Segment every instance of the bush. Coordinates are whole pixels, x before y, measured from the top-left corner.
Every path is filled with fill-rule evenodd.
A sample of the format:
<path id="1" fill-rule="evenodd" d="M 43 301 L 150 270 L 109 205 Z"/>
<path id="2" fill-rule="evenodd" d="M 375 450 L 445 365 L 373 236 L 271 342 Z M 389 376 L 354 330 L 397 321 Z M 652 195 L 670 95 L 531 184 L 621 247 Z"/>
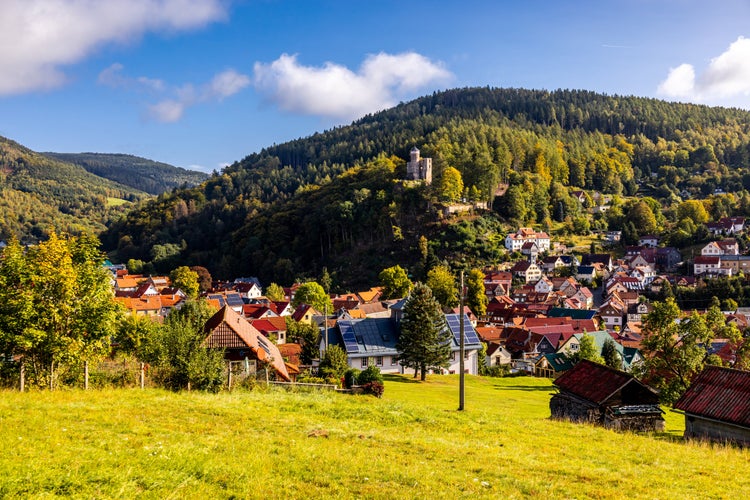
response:
<path id="1" fill-rule="evenodd" d="M 362 385 L 365 394 L 370 394 L 374 395 L 379 398 L 381 397 L 384 392 L 384 387 L 383 382 L 373 381 Z"/>
<path id="2" fill-rule="evenodd" d="M 324 384 L 328 383 L 324 378 L 320 377 L 313 376 L 308 373 L 302 373 L 297 378 L 297 383 L 305 383 Z"/>
<path id="3" fill-rule="evenodd" d="M 359 385 L 359 377 L 361 373 L 358 369 L 354 368 L 350 368 L 345 372 L 344 377 L 344 386 L 348 389 L 355 385 Z"/>
<path id="4" fill-rule="evenodd" d="M 509 375 L 510 371 L 510 365 L 496 365 L 490 366 L 485 368 L 483 375 L 491 377 L 504 377 Z"/>
<path id="5" fill-rule="evenodd" d="M 383 377 L 381 373 L 379 368 L 373 364 L 370 364 L 364 371 L 360 372 L 358 376 L 356 381 L 357 385 L 363 386 L 369 384 L 367 383 L 376 382 L 383 383 Z"/>

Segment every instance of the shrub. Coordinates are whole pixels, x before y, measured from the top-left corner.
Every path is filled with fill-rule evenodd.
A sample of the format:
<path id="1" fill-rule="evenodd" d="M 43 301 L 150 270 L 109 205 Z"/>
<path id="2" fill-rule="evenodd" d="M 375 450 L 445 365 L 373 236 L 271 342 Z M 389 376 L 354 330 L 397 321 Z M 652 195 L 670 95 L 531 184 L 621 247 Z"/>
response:
<path id="1" fill-rule="evenodd" d="M 350 368 L 345 372 L 344 377 L 344 385 L 346 388 L 350 388 L 355 385 L 359 385 L 359 377 L 361 373 L 358 369 L 354 368 Z"/>
<path id="2" fill-rule="evenodd" d="M 379 398 L 381 397 L 384 392 L 384 386 L 382 382 L 373 381 L 363 385 L 362 386 L 365 394 L 370 394 L 374 395 Z"/>
<path id="3" fill-rule="evenodd" d="M 369 384 L 367 383 L 376 382 L 383 383 L 383 377 L 381 373 L 379 368 L 373 364 L 370 364 L 364 371 L 360 372 L 358 376 L 356 381 L 357 385 L 363 386 Z"/>
<path id="4" fill-rule="evenodd" d="M 483 375 L 491 377 L 504 377 L 509 375 L 510 369 L 510 365 L 496 365 L 492 366 L 486 367 L 485 368 Z"/>

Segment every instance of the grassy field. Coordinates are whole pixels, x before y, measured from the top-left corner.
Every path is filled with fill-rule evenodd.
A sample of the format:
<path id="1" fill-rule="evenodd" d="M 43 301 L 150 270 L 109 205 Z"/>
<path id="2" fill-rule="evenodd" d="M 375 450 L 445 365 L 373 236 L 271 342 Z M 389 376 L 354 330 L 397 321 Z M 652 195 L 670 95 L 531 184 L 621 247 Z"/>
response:
<path id="1" fill-rule="evenodd" d="M 549 420 L 550 381 L 530 378 L 490 379 L 467 377 L 466 412 L 457 412 L 457 377 L 433 377 L 422 383 L 399 377 L 388 378 L 383 399 L 327 393 L 290 393 L 279 390 L 209 394 L 130 389 L 25 393 L 0 392 L 0 497 L 159 498 L 483 498 L 750 498 L 750 451 L 681 441 L 681 416 L 668 414 L 668 432 L 654 435 L 621 434 L 591 426 Z"/>
<path id="2" fill-rule="evenodd" d="M 111 207 L 119 206 L 131 203 L 127 201 L 119 198 L 108 197 L 107 200 L 107 205 Z"/>

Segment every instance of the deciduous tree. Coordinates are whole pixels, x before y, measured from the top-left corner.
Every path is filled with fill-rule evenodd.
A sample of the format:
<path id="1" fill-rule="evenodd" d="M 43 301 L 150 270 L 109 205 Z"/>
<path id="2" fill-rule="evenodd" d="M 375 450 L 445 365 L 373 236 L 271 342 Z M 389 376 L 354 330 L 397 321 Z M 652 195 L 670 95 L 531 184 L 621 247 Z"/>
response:
<path id="1" fill-rule="evenodd" d="M 290 317 L 286 317 L 287 331 L 287 335 L 288 341 L 297 343 L 301 345 L 300 361 L 305 365 L 311 365 L 314 359 L 320 357 L 320 330 L 315 326 L 309 323 L 301 323 L 294 320 Z"/>
<path id="2" fill-rule="evenodd" d="M 454 202 L 459 201 L 464 190 L 463 180 L 460 172 L 456 168 L 448 167 L 443 171 L 440 183 L 440 198 L 445 201 L 450 202 Z"/>
<path id="3" fill-rule="evenodd" d="M 104 256 L 99 250 L 99 242 L 94 236 L 59 237 L 53 232 L 48 240 L 25 251 L 17 241 L 11 241 L 0 260 L 0 351 L 21 357 L 31 381 L 54 389 L 59 366 L 73 367 L 85 361 L 104 354 L 115 331 L 118 309 L 113 299 L 108 271 L 102 266 Z"/>
<path id="4" fill-rule="evenodd" d="M 426 284 L 430 289 L 434 297 L 444 308 L 449 309 L 456 307 L 458 304 L 458 291 L 455 278 L 448 267 L 445 265 L 440 265 L 432 268 L 427 275 Z"/>
<path id="5" fill-rule="evenodd" d="M 283 287 L 275 283 L 271 283 L 265 290 L 265 296 L 270 300 L 275 302 L 279 302 L 283 301 L 285 297 L 285 293 Z"/>
<path id="6" fill-rule="evenodd" d="M 489 300 L 485 292 L 484 279 L 484 274 L 478 269 L 474 269 L 469 272 L 466 283 L 467 287 L 467 304 L 477 318 L 485 315 Z"/>
<path id="7" fill-rule="evenodd" d="M 170 313 L 163 324 L 150 339 L 145 361 L 159 367 L 159 381 L 171 390 L 194 389 L 217 391 L 222 386 L 225 366 L 223 349 L 206 348 L 204 342 L 207 336 L 204 330 L 205 323 L 216 311 L 204 300 L 189 300 L 181 308 Z"/>
<path id="8" fill-rule="evenodd" d="M 644 362 L 641 370 L 649 383 L 659 389 L 663 402 L 672 403 L 687 389 L 693 376 L 702 370 L 707 358 L 706 346 L 713 340 L 715 330 L 722 331 L 726 324 L 720 310 L 714 305 L 704 317 L 696 312 L 686 319 L 680 319 L 680 310 L 674 299 L 670 297 L 663 302 L 654 302 L 652 312 L 645 316 L 643 327 L 642 351 L 644 355 Z"/>
<path id="9" fill-rule="evenodd" d="M 198 276 L 198 281 L 199 287 L 201 292 L 205 292 L 211 289 L 212 285 L 212 277 L 208 269 L 202 266 L 191 266 L 190 269 L 195 272 Z"/>
<path id="10" fill-rule="evenodd" d="M 199 277 L 197 273 L 186 266 L 180 266 L 173 270 L 169 275 L 172 286 L 181 290 L 186 294 L 188 298 L 195 299 L 198 295 L 200 287 L 199 282 Z"/>
<path id="11" fill-rule="evenodd" d="M 383 298 L 385 299 L 402 298 L 406 296 L 413 285 L 409 279 L 405 270 L 397 265 L 382 270 L 378 277 L 380 282 L 383 287 Z"/>
<path id="12" fill-rule="evenodd" d="M 301 304 L 306 304 L 311 306 L 318 311 L 322 313 L 327 310 L 329 313 L 333 312 L 333 306 L 330 298 L 321 285 L 314 281 L 310 281 L 300 285 L 296 291 L 291 304 L 295 307 Z"/>

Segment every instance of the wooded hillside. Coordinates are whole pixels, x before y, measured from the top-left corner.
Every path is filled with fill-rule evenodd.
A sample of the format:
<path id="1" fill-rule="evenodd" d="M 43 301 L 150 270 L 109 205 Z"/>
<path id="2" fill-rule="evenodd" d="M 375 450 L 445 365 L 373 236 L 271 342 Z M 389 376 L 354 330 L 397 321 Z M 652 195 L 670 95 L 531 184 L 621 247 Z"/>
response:
<path id="1" fill-rule="evenodd" d="M 113 213 L 124 211 L 126 206 L 146 198 L 147 194 L 124 185 L 104 179 L 88 172 L 79 166 L 59 161 L 34 152 L 10 140 L 0 137 L 0 240 L 15 236 L 23 240 L 45 239 L 51 230 L 75 234 L 85 231 L 99 232 L 103 230 Z"/>
<path id="2" fill-rule="evenodd" d="M 450 257 L 459 263 L 492 259 L 492 249 L 512 224 L 538 224 L 545 229 L 562 222 L 567 233 L 624 228 L 645 207 L 625 204 L 620 196 L 643 195 L 657 225 L 681 223 L 678 213 L 669 211 L 683 199 L 712 197 L 734 192 L 732 200 L 715 199 L 716 215 L 750 208 L 750 112 L 567 90 L 553 92 L 512 89 L 469 88 L 436 93 L 359 120 L 354 124 L 268 148 L 237 162 L 198 187 L 164 195 L 117 222 L 103 236 L 106 246 L 124 261 L 134 258 L 160 266 L 175 261 L 207 266 L 218 276 L 249 274 L 280 281 L 306 273 L 317 273 L 324 265 L 336 272 L 342 283 L 365 281 L 395 259 L 415 270 L 427 260 Z M 442 173 L 450 166 L 460 171 L 464 200 L 490 204 L 490 214 L 445 222 L 428 208 L 441 201 L 448 202 Z M 404 163 L 412 146 L 419 146 L 422 156 L 434 158 L 432 187 L 403 186 Z M 614 196 L 612 216 L 592 217 L 571 195 L 577 189 Z M 429 239 L 428 252 L 418 245 L 420 235 Z M 504 196 L 495 198 L 497 187 L 508 186 Z M 335 180 L 356 166 L 350 177 Z M 696 228 L 688 225 L 685 229 L 687 235 Z"/>
<path id="3" fill-rule="evenodd" d="M 43 155 L 59 160 L 81 166 L 86 170 L 96 175 L 153 195 L 157 195 L 177 187 L 192 187 L 206 180 L 209 176 L 204 173 L 177 167 L 164 163 L 126 154 L 80 153 L 55 153 L 45 152 Z"/>

